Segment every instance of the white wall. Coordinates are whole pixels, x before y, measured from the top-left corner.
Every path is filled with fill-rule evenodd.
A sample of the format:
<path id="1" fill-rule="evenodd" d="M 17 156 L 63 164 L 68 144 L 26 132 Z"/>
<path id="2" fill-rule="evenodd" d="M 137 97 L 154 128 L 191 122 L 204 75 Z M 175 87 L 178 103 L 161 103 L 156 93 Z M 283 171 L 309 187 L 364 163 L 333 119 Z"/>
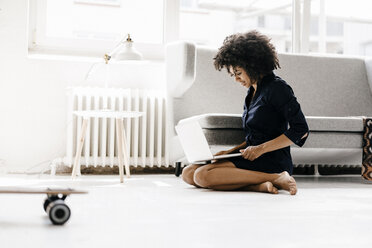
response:
<path id="1" fill-rule="evenodd" d="M 27 38 L 28 0 L 0 0 L 0 124 L 0 171 L 4 169 L 11 172 L 23 172 L 41 162 L 63 156 L 65 152 L 66 113 L 66 88 L 70 86 L 93 85 L 91 86 L 103 85 L 103 82 L 99 81 L 99 69 L 91 75 L 92 82 L 83 82 L 84 78 L 92 63 L 88 61 L 76 60 L 37 59 L 28 57 L 27 46 Z M 143 65 L 113 65 L 111 86 L 117 87 L 148 88 L 164 88 L 164 67 L 163 63 L 151 63 Z M 45 163 L 42 167 L 37 167 L 32 171 L 42 171 L 49 163 Z"/>

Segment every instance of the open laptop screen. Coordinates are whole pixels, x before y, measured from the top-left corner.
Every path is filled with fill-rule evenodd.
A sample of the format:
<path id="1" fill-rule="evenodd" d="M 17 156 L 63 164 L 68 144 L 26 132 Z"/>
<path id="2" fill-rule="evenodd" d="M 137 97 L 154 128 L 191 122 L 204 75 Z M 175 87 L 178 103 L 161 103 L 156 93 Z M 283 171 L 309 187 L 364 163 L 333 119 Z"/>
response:
<path id="1" fill-rule="evenodd" d="M 211 152 L 207 141 L 200 125 L 198 121 L 192 120 L 194 121 L 189 121 L 178 124 L 175 128 L 180 140 L 182 147 L 189 162 L 201 161 L 205 160 L 209 160 L 213 159 L 213 155 Z"/>

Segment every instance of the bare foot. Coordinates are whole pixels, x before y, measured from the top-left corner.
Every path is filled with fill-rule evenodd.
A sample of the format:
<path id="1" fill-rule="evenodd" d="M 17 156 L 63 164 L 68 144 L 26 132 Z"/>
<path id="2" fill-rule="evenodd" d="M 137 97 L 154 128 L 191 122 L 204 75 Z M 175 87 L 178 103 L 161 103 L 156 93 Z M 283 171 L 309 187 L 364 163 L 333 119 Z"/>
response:
<path id="1" fill-rule="evenodd" d="M 254 185 L 250 185 L 243 188 L 242 190 L 254 191 L 259 192 L 265 192 L 267 193 L 278 194 L 278 189 L 272 184 L 274 183 L 269 182 L 265 182 L 260 184 Z"/>
<path id="2" fill-rule="evenodd" d="M 266 182 L 264 183 L 263 183 L 259 185 L 258 185 L 262 191 L 262 192 L 266 192 L 274 194 L 278 194 L 278 189 L 273 185 L 274 184 L 270 182 Z"/>
<path id="3" fill-rule="evenodd" d="M 297 192 L 297 187 L 295 179 L 293 177 L 289 175 L 287 171 L 283 171 L 285 172 L 280 173 L 278 178 L 272 182 L 273 185 L 279 189 L 283 189 L 287 191 L 292 195 L 295 195 Z"/>

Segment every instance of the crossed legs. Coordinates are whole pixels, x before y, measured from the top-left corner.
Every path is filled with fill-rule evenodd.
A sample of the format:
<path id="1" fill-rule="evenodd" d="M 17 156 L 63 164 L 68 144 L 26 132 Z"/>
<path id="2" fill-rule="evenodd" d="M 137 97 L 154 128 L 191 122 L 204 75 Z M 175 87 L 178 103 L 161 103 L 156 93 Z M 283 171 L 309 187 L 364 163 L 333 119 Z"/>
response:
<path id="1" fill-rule="evenodd" d="M 295 180 L 286 171 L 279 174 L 274 174 L 259 172 L 236 168 L 234 164 L 226 160 L 222 160 L 215 163 L 204 165 L 190 165 L 184 168 L 182 175 L 183 180 L 187 183 L 197 187 L 206 188 L 217 190 L 245 190 L 263 192 L 278 194 L 278 189 L 283 189 L 289 191 L 289 193 L 293 195 L 297 193 L 297 188 Z"/>

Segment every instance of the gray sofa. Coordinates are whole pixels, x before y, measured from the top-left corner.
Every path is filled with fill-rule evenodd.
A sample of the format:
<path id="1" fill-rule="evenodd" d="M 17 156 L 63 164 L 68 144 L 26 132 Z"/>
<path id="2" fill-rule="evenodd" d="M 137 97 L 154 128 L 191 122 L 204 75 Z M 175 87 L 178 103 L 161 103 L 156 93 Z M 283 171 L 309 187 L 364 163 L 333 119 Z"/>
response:
<path id="1" fill-rule="evenodd" d="M 292 145 L 291 151 L 295 166 L 323 165 L 356 166 L 360 167 L 362 163 L 362 152 L 363 116 L 372 116 L 372 61 L 368 59 L 336 56 L 311 56 L 295 54 L 279 54 L 281 69 L 274 72 L 292 86 L 308 122 L 310 133 L 306 143 L 302 149 Z M 217 51 L 216 48 L 201 47 L 189 42 L 177 42 L 168 44 L 166 59 L 168 100 L 169 106 L 169 122 L 170 157 L 172 162 L 182 161 L 183 153 L 173 129 L 174 125 L 183 119 L 192 117 L 198 119 L 203 129 L 209 144 L 213 152 L 230 148 L 244 141 L 244 134 L 241 128 L 241 116 L 246 89 L 239 85 L 224 71 L 216 71 L 213 65 L 213 58 Z"/>

